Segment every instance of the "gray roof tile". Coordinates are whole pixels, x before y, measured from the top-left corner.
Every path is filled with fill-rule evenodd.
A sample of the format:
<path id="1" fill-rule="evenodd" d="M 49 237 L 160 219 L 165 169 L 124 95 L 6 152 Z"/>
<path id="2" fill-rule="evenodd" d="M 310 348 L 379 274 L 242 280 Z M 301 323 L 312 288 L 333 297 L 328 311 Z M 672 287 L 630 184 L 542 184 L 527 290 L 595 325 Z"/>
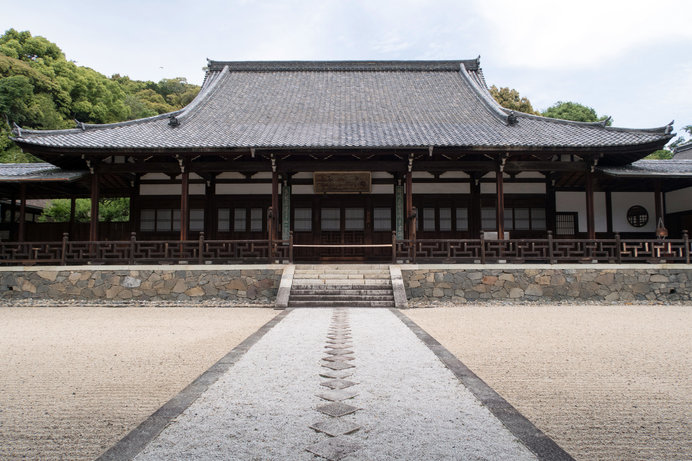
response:
<path id="1" fill-rule="evenodd" d="M 489 95 L 477 61 L 354 62 L 210 62 L 203 89 L 195 100 L 182 111 L 144 119 L 107 125 L 85 125 L 83 129 L 48 131 L 21 130 L 14 139 L 21 144 L 68 148 L 193 149 L 197 148 L 222 149 L 242 147 L 309 148 L 351 147 L 368 148 L 440 146 L 481 147 L 568 147 L 631 146 L 663 142 L 670 138 L 669 129 L 634 130 L 606 127 L 599 123 L 569 122 L 517 113 L 518 123 L 510 126 L 507 122 L 508 111 L 496 104 Z M 168 124 L 170 115 L 176 116 L 181 124 L 175 128 Z"/>

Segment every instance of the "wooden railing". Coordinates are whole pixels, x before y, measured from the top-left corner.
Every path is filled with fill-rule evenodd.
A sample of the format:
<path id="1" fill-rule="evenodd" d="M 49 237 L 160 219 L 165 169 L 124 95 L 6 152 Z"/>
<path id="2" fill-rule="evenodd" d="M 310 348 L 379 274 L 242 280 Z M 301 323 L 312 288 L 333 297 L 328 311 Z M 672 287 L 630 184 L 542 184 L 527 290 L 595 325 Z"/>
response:
<path id="1" fill-rule="evenodd" d="M 435 239 L 397 240 L 393 232 L 391 244 L 363 245 L 349 245 L 349 247 L 377 248 L 391 247 L 391 262 L 430 263 L 543 263 L 547 264 L 583 262 L 590 263 L 690 263 L 691 248 L 688 233 L 684 230 L 682 239 L 620 239 L 617 233 L 614 239 L 555 239 L 549 231 L 546 239 L 489 240 L 485 239 Z M 115 241 L 70 241 L 66 233 L 61 242 L 0 242 L 0 265 L 34 264 L 143 264 L 172 263 L 207 264 L 257 263 L 293 261 L 294 248 L 318 248 L 325 245 L 294 245 L 292 232 L 288 240 L 205 240 L 203 232 L 197 240 L 137 240 L 134 232 L 129 240 Z"/>
<path id="2" fill-rule="evenodd" d="M 396 241 L 395 259 L 417 263 L 443 262 L 458 263 L 546 263 L 550 264 L 587 262 L 600 263 L 682 263 L 689 264 L 691 249 L 687 231 L 683 231 L 683 239 L 620 239 L 617 233 L 614 239 L 555 239 L 549 231 L 547 239 L 486 240 L 482 237 L 478 239 L 451 239 L 439 240 L 435 239 L 401 240 Z"/>

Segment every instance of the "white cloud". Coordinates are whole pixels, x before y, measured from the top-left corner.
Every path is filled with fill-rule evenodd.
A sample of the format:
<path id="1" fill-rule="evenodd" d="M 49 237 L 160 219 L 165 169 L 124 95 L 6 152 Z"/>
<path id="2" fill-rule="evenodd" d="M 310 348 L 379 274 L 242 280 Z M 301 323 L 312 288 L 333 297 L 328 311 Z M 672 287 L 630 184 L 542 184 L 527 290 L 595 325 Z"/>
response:
<path id="1" fill-rule="evenodd" d="M 504 0 L 475 0 L 475 6 L 489 32 L 485 36 L 490 40 L 494 57 L 510 66 L 541 68 L 569 68 L 600 65 L 606 60 L 627 52 L 640 45 L 673 40 L 692 40 L 692 30 L 689 26 L 689 19 L 692 15 L 692 3 L 688 0 L 659 0 L 655 2 L 638 0 L 590 0 L 570 1 L 538 0 L 508 1 Z"/>

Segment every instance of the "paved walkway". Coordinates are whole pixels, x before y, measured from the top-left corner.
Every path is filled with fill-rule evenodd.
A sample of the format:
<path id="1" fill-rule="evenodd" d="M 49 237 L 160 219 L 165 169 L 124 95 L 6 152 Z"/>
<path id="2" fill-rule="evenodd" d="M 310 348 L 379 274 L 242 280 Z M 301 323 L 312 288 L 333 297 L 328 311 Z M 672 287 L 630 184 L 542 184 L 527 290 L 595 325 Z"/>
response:
<path id="1" fill-rule="evenodd" d="M 570 458 L 484 384 L 457 361 L 411 322 L 386 309 L 297 309 L 283 313 L 280 321 L 258 333 L 254 345 L 235 354 L 225 370 L 214 369 L 199 379 L 211 385 L 204 389 L 203 382 L 182 393 L 176 405 L 176 398 L 102 457 L 106 459 L 166 460 L 251 459 L 407 459 L 525 459 Z"/>

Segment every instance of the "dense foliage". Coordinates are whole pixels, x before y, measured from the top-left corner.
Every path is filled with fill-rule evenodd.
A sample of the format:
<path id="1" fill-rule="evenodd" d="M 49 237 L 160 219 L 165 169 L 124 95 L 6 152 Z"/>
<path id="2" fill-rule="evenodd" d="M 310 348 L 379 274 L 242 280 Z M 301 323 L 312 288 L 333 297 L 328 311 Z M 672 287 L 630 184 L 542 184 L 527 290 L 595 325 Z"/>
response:
<path id="1" fill-rule="evenodd" d="M 129 221 L 129 198 L 114 198 L 112 199 L 102 199 L 99 203 L 99 221 L 112 222 L 125 222 Z M 71 204 L 69 199 L 56 199 L 51 201 L 49 206 L 44 209 L 39 219 L 40 222 L 69 222 L 70 218 Z M 91 207 L 90 199 L 77 199 L 75 205 L 75 222 L 90 222 Z"/>
<path id="2" fill-rule="evenodd" d="M 589 122 L 606 121 L 606 125 L 609 126 L 612 124 L 612 119 L 608 116 L 598 116 L 596 112 L 593 108 L 574 102 L 566 102 L 558 101 L 540 114 L 546 117 L 583 122 Z"/>
<path id="3" fill-rule="evenodd" d="M 494 85 L 492 85 L 489 90 L 494 99 L 503 107 L 515 111 L 537 115 L 540 115 L 533 108 L 531 103 L 527 97 L 521 97 L 517 90 L 506 87 L 499 88 Z"/>
<path id="4" fill-rule="evenodd" d="M 0 112 L 5 120 L 0 120 L 0 162 L 13 162 L 36 161 L 33 157 L 23 153 L 8 138 L 12 123 L 24 128 L 51 129 L 75 127 L 74 119 L 88 123 L 108 123 L 151 116 L 176 110 L 188 104 L 199 91 L 199 87 L 188 83 L 184 78 L 165 79 L 158 82 L 133 80 L 126 76 L 115 75 L 110 78 L 87 67 L 79 66 L 68 60 L 57 45 L 40 36 L 33 36 L 27 31 L 19 32 L 11 28 L 0 37 Z"/>

